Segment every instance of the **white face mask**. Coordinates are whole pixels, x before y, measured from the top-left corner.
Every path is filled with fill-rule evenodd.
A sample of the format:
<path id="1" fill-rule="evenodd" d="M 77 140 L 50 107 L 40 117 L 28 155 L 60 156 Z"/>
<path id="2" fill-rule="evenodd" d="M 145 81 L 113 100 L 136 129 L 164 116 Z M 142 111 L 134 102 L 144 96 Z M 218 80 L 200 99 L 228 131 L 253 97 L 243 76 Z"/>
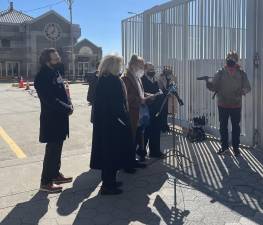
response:
<path id="1" fill-rule="evenodd" d="M 119 72 L 120 77 L 124 72 L 124 70 L 122 68 Z"/>
<path id="2" fill-rule="evenodd" d="M 139 78 L 143 77 L 144 73 L 144 70 L 141 69 L 136 72 L 136 76 Z"/>

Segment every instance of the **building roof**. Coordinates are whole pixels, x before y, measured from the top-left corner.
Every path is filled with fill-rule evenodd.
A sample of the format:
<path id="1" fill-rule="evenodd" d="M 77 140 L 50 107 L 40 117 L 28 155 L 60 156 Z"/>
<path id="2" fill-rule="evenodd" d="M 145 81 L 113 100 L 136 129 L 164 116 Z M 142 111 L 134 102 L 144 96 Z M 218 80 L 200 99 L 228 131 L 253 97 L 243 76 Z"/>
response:
<path id="1" fill-rule="evenodd" d="M 85 38 L 81 40 L 75 44 L 76 49 L 77 48 L 83 44 L 85 45 L 85 44 L 95 47 L 93 48 L 98 48 L 98 49 L 102 47 L 99 47 L 93 43 L 89 40 Z"/>
<path id="2" fill-rule="evenodd" d="M 0 23 L 13 23 L 17 24 L 24 23 L 24 22 L 33 20 L 33 17 L 30 16 L 18 11 L 14 9 L 13 4 L 13 2 L 11 2 L 8 10 L 2 11 L 0 13 Z"/>

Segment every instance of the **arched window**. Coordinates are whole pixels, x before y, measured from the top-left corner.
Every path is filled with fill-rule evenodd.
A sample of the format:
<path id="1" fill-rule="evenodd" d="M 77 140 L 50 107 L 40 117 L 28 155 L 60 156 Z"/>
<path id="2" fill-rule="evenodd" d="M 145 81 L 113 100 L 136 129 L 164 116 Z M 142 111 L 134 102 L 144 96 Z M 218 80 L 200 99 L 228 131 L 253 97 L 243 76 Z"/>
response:
<path id="1" fill-rule="evenodd" d="M 86 46 L 82 47 L 79 51 L 79 54 L 82 55 L 92 55 L 93 53 L 92 49 L 90 47 Z"/>

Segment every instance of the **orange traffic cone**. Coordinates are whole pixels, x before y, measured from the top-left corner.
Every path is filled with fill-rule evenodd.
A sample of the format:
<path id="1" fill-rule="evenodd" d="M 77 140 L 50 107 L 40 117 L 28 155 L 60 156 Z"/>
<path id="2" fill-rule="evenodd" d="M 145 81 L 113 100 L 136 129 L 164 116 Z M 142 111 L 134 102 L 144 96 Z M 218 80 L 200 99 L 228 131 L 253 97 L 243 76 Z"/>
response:
<path id="1" fill-rule="evenodd" d="M 68 97 L 70 100 L 70 91 L 68 81 L 66 81 L 65 84 L 65 90 Z"/>
<path id="2" fill-rule="evenodd" d="M 30 90 L 30 85 L 27 79 L 26 87 L 25 90 Z"/>
<path id="3" fill-rule="evenodd" d="M 24 88 L 24 81 L 22 76 L 19 83 L 19 88 Z"/>

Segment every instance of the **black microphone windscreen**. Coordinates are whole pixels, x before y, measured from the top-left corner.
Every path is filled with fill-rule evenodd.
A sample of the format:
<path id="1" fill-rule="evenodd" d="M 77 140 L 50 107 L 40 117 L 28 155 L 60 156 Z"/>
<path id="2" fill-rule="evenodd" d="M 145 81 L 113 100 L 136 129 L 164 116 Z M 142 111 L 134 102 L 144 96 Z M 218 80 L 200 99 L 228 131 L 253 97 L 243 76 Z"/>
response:
<path id="1" fill-rule="evenodd" d="M 197 80 L 208 80 L 209 77 L 207 76 L 201 76 L 203 77 L 198 77 Z"/>

